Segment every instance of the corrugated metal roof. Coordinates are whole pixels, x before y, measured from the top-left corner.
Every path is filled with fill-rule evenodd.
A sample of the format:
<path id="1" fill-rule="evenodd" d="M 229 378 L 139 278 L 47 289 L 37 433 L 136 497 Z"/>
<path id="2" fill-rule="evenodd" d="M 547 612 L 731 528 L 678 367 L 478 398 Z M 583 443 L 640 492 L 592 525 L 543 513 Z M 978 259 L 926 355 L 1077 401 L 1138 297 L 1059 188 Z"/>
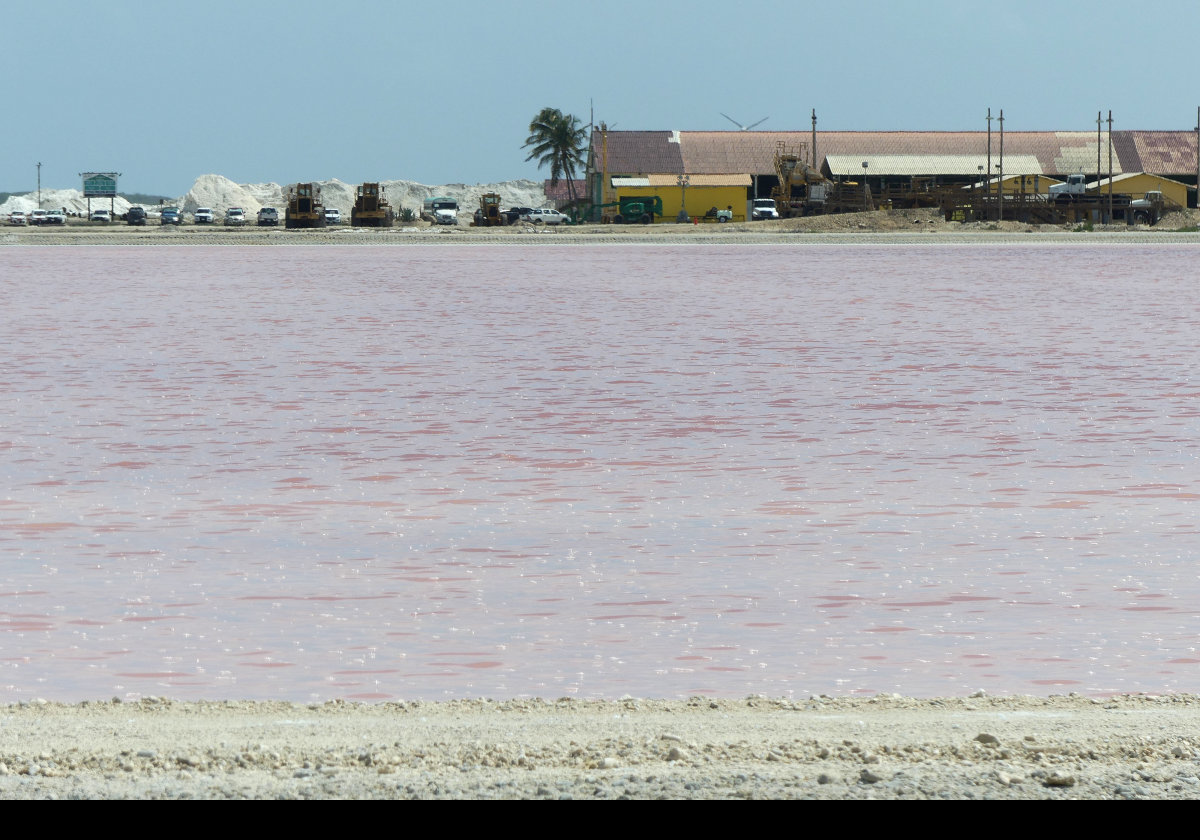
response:
<path id="1" fill-rule="evenodd" d="M 684 173 L 680 142 L 671 142 L 672 131 L 602 131 L 594 130 L 592 140 L 593 170 L 620 175 L 642 175 L 650 173 Z"/>
<path id="2" fill-rule="evenodd" d="M 753 178 L 748 174 L 688 174 L 689 186 L 695 187 L 704 186 L 720 187 L 729 186 L 750 186 Z M 678 175 L 649 175 L 648 180 L 650 186 L 678 186 Z"/>
<path id="3" fill-rule="evenodd" d="M 988 158 L 984 155 L 880 155 L 876 154 L 844 155 L 825 155 L 829 171 L 834 175 L 857 177 L 863 174 L 863 162 L 868 164 L 866 170 L 868 175 L 897 175 L 901 176 L 940 175 L 976 176 L 987 168 Z M 1016 175 L 1044 174 L 1036 156 L 1027 154 L 1021 155 L 1010 155 L 1006 151 L 1003 163 L 1005 176 Z M 997 155 L 992 158 L 993 168 L 1001 161 Z"/>
<path id="4" fill-rule="evenodd" d="M 711 174 L 746 172 L 756 176 L 774 174 L 774 156 L 777 143 L 805 147 L 811 156 L 812 132 L 717 131 L 713 132 L 636 132 L 608 131 L 608 172 L 622 174 L 680 173 Z M 817 131 L 816 156 L 818 164 L 828 155 L 860 156 L 869 155 L 903 158 L 911 156 L 988 156 L 987 131 L 949 132 L 855 132 Z M 1042 174 L 1061 175 L 1096 171 L 1098 152 L 1101 170 L 1108 172 L 1108 132 L 1029 132 L 1006 131 L 1004 137 L 1006 167 L 1021 156 L 1034 156 Z M 1196 170 L 1196 133 L 1189 131 L 1113 131 L 1113 172 L 1144 171 L 1183 176 Z M 1000 144 L 999 131 L 991 132 L 992 164 L 998 163 Z M 600 155 L 600 131 L 594 133 L 594 155 Z"/>
<path id="5" fill-rule="evenodd" d="M 789 145 L 795 145 L 800 142 L 808 143 L 797 132 L 698 132 L 686 131 L 680 133 L 683 165 L 689 174 L 715 174 L 737 172 L 763 174 L 774 173 L 774 157 L 777 144 L 781 139 Z"/>
<path id="6" fill-rule="evenodd" d="M 548 200 L 554 202 L 571 200 L 571 190 L 573 189 L 575 198 L 586 197 L 588 193 L 585 179 L 575 179 L 570 181 L 561 178 L 553 187 L 548 178 L 544 182 L 544 192 Z"/>
<path id="7" fill-rule="evenodd" d="M 1157 181 L 1171 183 L 1191 189 L 1192 186 L 1167 177 L 1141 172 L 1129 172 L 1118 175 L 1114 175 L 1111 179 L 1114 186 L 1126 181 L 1145 176 Z M 1109 180 L 1108 176 L 1091 182 L 1086 185 L 1088 189 L 1094 189 L 1107 187 Z"/>
<path id="8" fill-rule="evenodd" d="M 1183 175 L 1185 173 L 1195 173 L 1197 166 L 1197 142 L 1196 133 L 1192 131 L 1132 131 L 1128 132 L 1114 132 L 1114 139 L 1123 134 L 1129 135 L 1136 157 L 1136 166 L 1131 162 L 1124 169 L 1157 173 Z M 1122 153 L 1122 161 L 1127 158 Z"/>

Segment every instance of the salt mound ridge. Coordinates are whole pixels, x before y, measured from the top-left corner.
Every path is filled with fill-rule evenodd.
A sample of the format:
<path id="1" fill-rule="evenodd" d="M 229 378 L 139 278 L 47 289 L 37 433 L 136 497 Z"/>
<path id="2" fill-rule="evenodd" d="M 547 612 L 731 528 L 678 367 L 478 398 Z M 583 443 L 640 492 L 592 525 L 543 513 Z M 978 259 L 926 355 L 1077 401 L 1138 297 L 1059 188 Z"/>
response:
<path id="1" fill-rule="evenodd" d="M 479 197 L 486 192 L 500 193 L 502 206 L 518 206 L 541 207 L 547 204 L 542 182 L 523 179 L 509 182 L 473 185 L 459 184 L 431 186 L 403 180 L 381 181 L 388 201 L 396 210 L 405 207 L 418 211 L 426 197 L 443 196 L 454 198 L 468 215 L 478 206 Z M 242 207 L 250 216 L 266 205 L 283 210 L 285 187 L 275 183 L 255 184 L 237 184 L 221 175 L 209 174 L 198 177 L 192 188 L 178 203 L 185 212 L 192 212 L 199 207 L 208 207 L 220 214 L 230 207 Z M 323 204 L 327 208 L 337 208 L 348 221 L 358 184 L 348 184 L 337 179 L 314 182 L 320 186 Z"/>
<path id="2" fill-rule="evenodd" d="M 519 206 L 544 207 L 547 203 L 542 182 L 522 179 L 506 182 L 474 185 L 458 184 L 431 186 L 404 180 L 382 181 L 387 199 L 396 210 L 405 207 L 418 211 L 426 198 L 442 195 L 457 200 L 468 219 L 483 193 L 500 193 L 502 207 Z M 185 196 L 168 202 L 190 214 L 200 207 L 212 208 L 219 216 L 229 207 L 242 207 L 250 216 L 266 205 L 284 209 L 284 187 L 276 183 L 238 184 L 221 175 L 207 174 L 199 177 Z M 337 208 L 348 221 L 358 184 L 348 184 L 336 179 L 319 181 L 324 205 L 328 208 Z M 85 213 L 89 204 L 78 189 L 55 190 L 43 189 L 41 206 L 47 209 L 65 208 L 68 212 Z M 12 196 L 0 205 L 0 214 L 6 215 L 14 211 L 30 212 L 38 207 L 37 192 L 21 196 Z M 125 198 L 117 197 L 113 204 L 115 211 L 123 215 L 131 205 Z M 92 209 L 109 208 L 109 200 L 92 198 Z M 149 210 L 156 206 L 145 206 Z"/>
<path id="3" fill-rule="evenodd" d="M 57 190 L 43 189 L 41 207 L 48 210 L 63 209 L 69 213 L 85 214 L 88 209 L 88 201 L 79 189 L 69 189 Z M 28 213 L 39 208 L 37 191 L 21 196 L 11 196 L 0 205 L 0 215 L 6 216 L 10 213 L 17 211 Z M 119 214 L 124 214 L 132 204 L 122 197 L 116 197 L 111 203 L 112 209 Z M 91 198 L 91 209 L 110 209 L 110 200 L 105 198 Z"/>

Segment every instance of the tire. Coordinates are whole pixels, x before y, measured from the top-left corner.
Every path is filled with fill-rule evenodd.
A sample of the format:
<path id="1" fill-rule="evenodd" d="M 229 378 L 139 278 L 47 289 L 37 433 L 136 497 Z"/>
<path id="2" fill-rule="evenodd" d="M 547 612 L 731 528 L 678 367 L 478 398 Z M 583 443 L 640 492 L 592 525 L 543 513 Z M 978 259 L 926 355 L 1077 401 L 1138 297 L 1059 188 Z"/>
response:
<path id="1" fill-rule="evenodd" d="M 614 223 L 619 225 L 625 223 L 625 218 L 619 214 L 614 217 Z"/>
<path id="2" fill-rule="evenodd" d="M 727 222 L 728 220 L 726 217 L 722 216 L 717 218 L 718 224 L 722 224 Z"/>
<path id="3" fill-rule="evenodd" d="M 639 221 L 643 224 L 651 224 L 653 218 L 648 214 L 644 214 Z"/>

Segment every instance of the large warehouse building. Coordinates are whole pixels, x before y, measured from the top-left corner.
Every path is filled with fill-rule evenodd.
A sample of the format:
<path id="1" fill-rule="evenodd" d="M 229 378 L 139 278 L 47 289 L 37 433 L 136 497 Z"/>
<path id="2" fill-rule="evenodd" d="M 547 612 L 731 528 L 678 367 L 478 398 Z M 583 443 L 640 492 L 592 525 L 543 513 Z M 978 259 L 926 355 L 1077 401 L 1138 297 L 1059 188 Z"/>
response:
<path id="1" fill-rule="evenodd" d="M 967 184 L 1004 175 L 1006 187 L 1012 177 L 1026 176 L 1025 184 L 1038 183 L 1042 190 L 1072 174 L 1083 173 L 1096 180 L 1139 174 L 1142 189 L 1160 189 L 1179 205 L 1194 206 L 1198 166 L 1196 131 L 1029 132 L 1004 132 L 1003 145 L 998 131 L 988 132 L 882 132 L 624 131 L 600 129 L 593 130 L 583 191 L 597 207 L 610 206 L 625 196 L 661 196 L 666 220 L 674 219 L 681 208 L 690 216 L 702 216 L 711 208 L 732 206 L 740 216 L 748 200 L 769 196 L 778 183 L 774 166 L 777 149 L 799 150 L 806 160 L 830 179 L 863 181 L 880 195 L 886 186 L 901 186 L 920 178 L 942 184 Z"/>

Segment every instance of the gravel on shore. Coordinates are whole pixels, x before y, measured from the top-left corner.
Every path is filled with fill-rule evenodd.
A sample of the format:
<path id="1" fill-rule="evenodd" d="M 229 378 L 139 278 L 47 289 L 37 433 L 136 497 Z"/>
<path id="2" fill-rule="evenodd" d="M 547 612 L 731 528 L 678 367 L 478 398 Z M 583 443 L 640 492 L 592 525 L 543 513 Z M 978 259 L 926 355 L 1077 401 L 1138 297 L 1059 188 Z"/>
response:
<path id="1" fill-rule="evenodd" d="M 939 244 L 1022 243 L 1073 244 L 1122 243 L 1131 244 L 1200 242 L 1197 226 L 1200 211 L 1190 210 L 1172 214 L 1153 227 L 1118 224 L 1092 227 L 1035 225 L 1013 222 L 969 223 L 947 222 L 933 210 L 876 211 L 761 222 L 720 224 L 588 225 L 553 227 L 520 224 L 506 227 L 476 228 L 468 226 L 436 227 L 422 221 L 386 229 L 368 229 L 343 226 L 311 230 L 285 230 L 279 227 L 163 226 L 153 223 L 140 228 L 117 223 L 100 224 L 72 218 L 65 227 L 0 227 L 0 245 L 313 245 L 554 244 L 558 245 L 647 244 L 849 244 L 859 242 L 878 244 Z"/>
<path id="2" fill-rule="evenodd" d="M 95 702 L 67 705 L 38 700 L 0 708 L 0 798 L 173 798 L 715 799 L 738 798 L 889 799 L 1190 799 L 1200 797 L 1200 696 L 995 697 L 979 694 L 959 699 L 839 698 L 651 701 L 524 700 L 386 703 L 180 702 L 150 698 L 135 703 Z"/>

